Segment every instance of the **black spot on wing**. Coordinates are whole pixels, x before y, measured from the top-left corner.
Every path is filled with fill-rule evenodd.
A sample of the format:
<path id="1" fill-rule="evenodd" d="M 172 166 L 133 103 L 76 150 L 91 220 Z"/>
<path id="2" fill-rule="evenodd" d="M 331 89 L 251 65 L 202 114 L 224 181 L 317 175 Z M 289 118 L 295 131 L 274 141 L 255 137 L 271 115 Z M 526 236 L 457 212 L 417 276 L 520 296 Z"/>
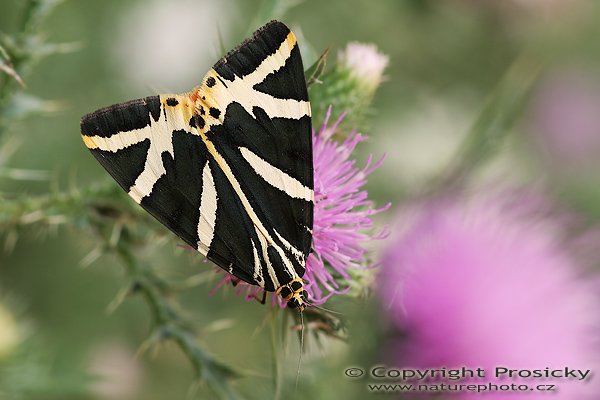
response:
<path id="1" fill-rule="evenodd" d="M 297 100 L 308 101 L 308 94 L 305 79 L 302 61 L 298 45 L 296 44 L 293 48 L 289 57 L 286 61 L 283 67 L 267 76 L 264 81 L 254 85 L 254 89 L 280 99 L 293 99 Z"/>
<path id="2" fill-rule="evenodd" d="M 212 107 L 210 107 L 209 112 L 210 116 L 216 119 L 218 119 L 221 113 L 219 109 Z"/>
<path id="3" fill-rule="evenodd" d="M 223 78 L 231 81 L 235 79 L 235 76 L 242 77 L 254 71 L 267 56 L 275 53 L 290 32 L 289 28 L 279 21 L 272 21 L 255 31 L 252 37 L 247 39 L 237 47 L 229 52 L 220 60 L 213 67 L 218 74 Z"/>
<path id="4" fill-rule="evenodd" d="M 205 121 L 203 117 L 199 115 L 195 115 L 192 117 L 194 120 L 195 124 L 194 126 L 198 128 L 203 129 L 205 126 Z"/>
<path id="5" fill-rule="evenodd" d="M 141 99 L 135 100 L 106 107 L 84 116 L 81 121 L 81 131 L 83 135 L 90 136 L 94 136 L 109 137 L 120 132 L 124 132 L 144 128 L 150 124 L 152 118 L 156 121 L 160 118 L 161 105 L 159 96 L 151 96 Z"/>
<path id="6" fill-rule="evenodd" d="M 215 77 L 209 77 L 206 81 L 206 86 L 209 87 L 209 88 L 214 86 L 216 82 L 214 78 Z"/>
<path id="7" fill-rule="evenodd" d="M 180 103 L 174 98 L 169 98 L 166 100 L 166 104 L 169 106 L 176 106 Z"/>
<path id="8" fill-rule="evenodd" d="M 150 139 L 145 140 L 115 152 L 105 151 L 97 149 L 90 149 L 91 152 L 100 163 L 119 184 L 125 191 L 129 191 L 129 189 L 135 182 L 139 175 L 143 172 L 145 163 L 150 145 Z"/>
<path id="9" fill-rule="evenodd" d="M 197 230 L 199 218 L 199 211 L 202 188 L 202 171 L 207 161 L 207 150 L 200 138 L 185 131 L 174 131 L 173 136 L 173 144 L 174 154 L 173 158 L 167 151 L 162 154 L 162 161 L 167 173 L 158 179 L 150 195 L 142 199 L 141 206 L 193 248 L 197 248 L 198 237 Z"/>

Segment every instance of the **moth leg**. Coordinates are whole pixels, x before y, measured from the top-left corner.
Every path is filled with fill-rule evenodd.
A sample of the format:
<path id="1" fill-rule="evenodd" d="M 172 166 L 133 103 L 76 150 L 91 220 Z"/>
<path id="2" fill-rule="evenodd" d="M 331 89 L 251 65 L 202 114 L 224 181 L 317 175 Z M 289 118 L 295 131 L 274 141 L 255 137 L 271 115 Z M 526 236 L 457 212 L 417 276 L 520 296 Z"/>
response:
<path id="1" fill-rule="evenodd" d="M 267 292 L 263 290 L 263 292 L 262 299 L 260 299 L 255 293 L 254 298 L 258 301 L 263 305 L 267 302 L 266 301 Z"/>

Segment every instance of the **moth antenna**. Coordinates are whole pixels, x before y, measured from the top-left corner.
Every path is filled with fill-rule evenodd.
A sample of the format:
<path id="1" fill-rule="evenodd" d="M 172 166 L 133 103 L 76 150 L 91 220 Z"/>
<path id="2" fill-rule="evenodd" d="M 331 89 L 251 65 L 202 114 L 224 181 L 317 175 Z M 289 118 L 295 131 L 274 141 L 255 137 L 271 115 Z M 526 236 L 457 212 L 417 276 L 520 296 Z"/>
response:
<path id="1" fill-rule="evenodd" d="M 225 46 L 222 34 L 219 23 L 217 21 L 216 26 L 217 35 L 218 39 L 219 51 L 221 54 L 221 56 L 224 56 L 227 52 L 227 50 Z"/>
<path id="2" fill-rule="evenodd" d="M 300 353 L 298 363 L 296 379 L 295 386 L 295 391 L 297 391 L 299 379 L 301 365 L 303 353 L 304 343 L 304 328 L 305 330 L 303 315 L 303 310 L 300 310 L 301 323 L 300 344 Z"/>
<path id="3" fill-rule="evenodd" d="M 333 314 L 339 315 L 343 315 L 343 313 L 339 312 L 319 306 L 311 304 L 308 305 L 311 307 L 313 307 L 319 309 L 323 311 L 329 312 Z"/>

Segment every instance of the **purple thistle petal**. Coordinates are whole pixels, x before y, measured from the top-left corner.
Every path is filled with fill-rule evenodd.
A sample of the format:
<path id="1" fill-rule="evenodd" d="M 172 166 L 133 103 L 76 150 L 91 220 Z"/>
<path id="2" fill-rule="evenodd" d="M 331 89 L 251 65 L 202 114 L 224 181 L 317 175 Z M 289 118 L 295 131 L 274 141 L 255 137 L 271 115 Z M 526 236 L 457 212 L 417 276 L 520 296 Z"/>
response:
<path id="1" fill-rule="evenodd" d="M 567 216 L 555 212 L 542 198 L 518 196 L 513 194 L 490 197 L 440 199 L 417 206 L 402 235 L 391 243 L 384 259 L 379 294 L 394 330 L 400 334 L 384 351 L 394 357 L 394 366 L 423 369 L 448 368 L 482 368 L 488 373 L 481 383 L 552 383 L 561 388 L 552 398 L 569 400 L 596 399 L 600 390 L 600 383 L 596 378 L 580 381 L 569 379 L 497 379 L 493 376 L 495 366 L 505 366 L 514 369 L 562 369 L 566 367 L 597 370 L 600 366 L 598 338 L 600 299 L 598 295 L 598 275 L 589 273 L 574 256 L 570 238 L 573 234 Z M 540 392 L 497 392 L 485 393 L 484 397 L 490 400 L 547 398 Z M 479 398 L 476 393 L 460 392 L 452 399 Z M 594 234 L 585 239 L 596 240 L 592 247 L 597 253 L 599 237 Z M 459 383 L 480 383 L 462 379 Z"/>

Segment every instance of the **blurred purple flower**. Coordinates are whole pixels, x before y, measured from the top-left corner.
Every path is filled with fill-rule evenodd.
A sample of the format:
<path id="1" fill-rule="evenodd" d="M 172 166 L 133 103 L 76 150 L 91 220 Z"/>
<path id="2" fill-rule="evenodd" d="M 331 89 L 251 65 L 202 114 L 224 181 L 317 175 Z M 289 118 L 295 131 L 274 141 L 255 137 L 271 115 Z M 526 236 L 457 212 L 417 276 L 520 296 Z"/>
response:
<path id="1" fill-rule="evenodd" d="M 331 114 L 331 106 L 319 131 L 313 131 L 314 194 L 315 198 L 313 233 L 313 250 L 307 260 L 304 280 L 311 304 L 317 305 L 323 304 L 331 295 L 345 293 L 352 284 L 352 278 L 349 272 L 353 269 L 367 268 L 366 251 L 364 244 L 372 240 L 381 238 L 383 233 L 373 233 L 373 225 L 372 216 L 388 208 L 388 206 L 376 209 L 368 198 L 368 193 L 363 189 L 367 176 L 380 166 L 384 158 L 374 162 L 371 155 L 362 169 L 355 166 L 355 160 L 351 159 L 356 146 L 367 138 L 355 131 L 350 132 L 344 141 L 340 143 L 333 139 L 334 134 L 339 138 L 338 126 L 344 117 L 344 113 L 332 125 L 328 125 Z M 235 290 L 237 294 L 243 294 L 247 300 L 262 298 L 263 289 L 240 281 L 232 275 L 222 271 L 224 275 L 213 291 L 233 283 L 239 283 Z M 278 296 L 272 295 L 271 304 L 285 307 L 286 303 Z"/>
<path id="2" fill-rule="evenodd" d="M 600 153 L 600 81 L 584 73 L 571 70 L 552 74 L 543 81 L 532 99 L 531 112 L 531 127 L 537 143 L 540 145 L 545 155 L 550 157 L 550 161 L 558 161 L 561 169 L 570 166 L 584 165 L 588 162 L 596 162 Z"/>
<path id="3" fill-rule="evenodd" d="M 504 366 L 514 369 L 572 368 L 597 370 L 600 365 L 600 349 L 598 345 L 600 322 L 600 305 L 596 278 L 585 277 L 568 243 L 564 240 L 566 219 L 553 216 L 542 201 L 509 196 L 502 199 L 477 198 L 431 202 L 417 210 L 401 237 L 393 241 L 384 258 L 379 292 L 383 306 L 399 334 L 384 353 L 393 354 L 395 366 L 419 368 L 484 368 L 487 378 L 472 383 L 557 384 L 558 391 L 548 397 L 542 392 L 487 392 L 484 397 L 489 400 L 507 399 L 511 400 L 549 398 L 564 400 L 597 399 L 600 391 L 600 378 L 594 377 L 585 382 L 569 379 L 498 380 L 493 377 L 495 367 Z M 457 398 L 471 398 L 468 392 L 461 392 Z"/>

